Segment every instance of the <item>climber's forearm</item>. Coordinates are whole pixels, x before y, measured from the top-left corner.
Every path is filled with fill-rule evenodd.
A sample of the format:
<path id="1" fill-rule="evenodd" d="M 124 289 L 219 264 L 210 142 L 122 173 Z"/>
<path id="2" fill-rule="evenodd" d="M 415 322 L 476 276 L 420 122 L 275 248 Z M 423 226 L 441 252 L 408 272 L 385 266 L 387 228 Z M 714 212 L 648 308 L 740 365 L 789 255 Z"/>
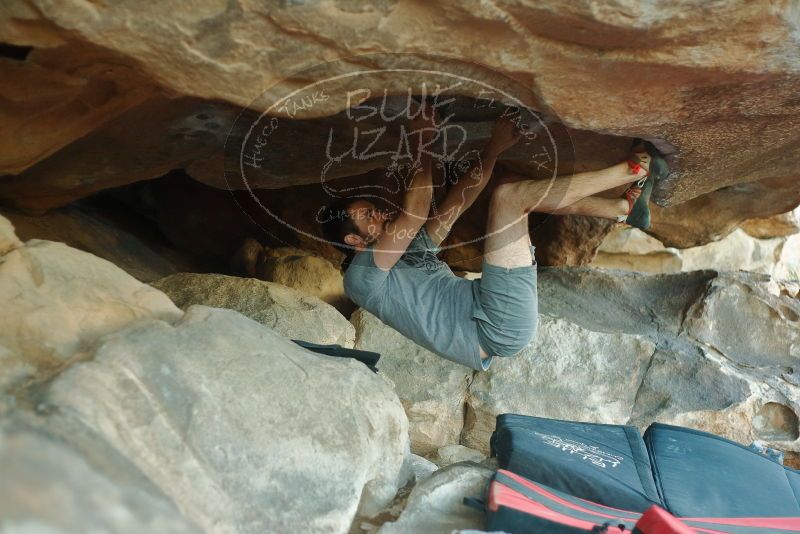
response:
<path id="1" fill-rule="evenodd" d="M 498 155 L 487 148 L 483 150 L 480 156 L 463 176 L 459 177 L 458 182 L 448 192 L 445 203 L 459 211 L 458 216 L 468 209 L 476 200 L 482 191 L 484 190 L 490 179 L 497 161 Z M 446 202 L 451 196 L 453 197 L 453 202 Z"/>
<path id="2" fill-rule="evenodd" d="M 429 212 L 432 200 L 432 192 L 433 188 L 432 179 L 432 157 L 423 150 L 419 157 L 420 165 L 409 181 L 404 199 L 403 206 L 403 211 L 420 221 L 420 226 L 426 221 Z"/>

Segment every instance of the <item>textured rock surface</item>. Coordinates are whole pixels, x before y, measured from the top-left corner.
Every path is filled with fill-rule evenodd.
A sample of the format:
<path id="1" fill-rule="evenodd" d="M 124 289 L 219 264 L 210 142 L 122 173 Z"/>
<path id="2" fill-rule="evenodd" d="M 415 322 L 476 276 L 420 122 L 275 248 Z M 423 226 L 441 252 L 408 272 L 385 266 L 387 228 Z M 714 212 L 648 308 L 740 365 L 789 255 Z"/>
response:
<path id="1" fill-rule="evenodd" d="M 266 250 L 264 262 L 258 274 L 259 278 L 287 286 L 317 297 L 338 309 L 342 314 L 349 316 L 355 308 L 345 294 L 343 283 L 343 276 L 341 270 L 326 259 L 316 256 L 311 252 L 288 247 Z"/>
<path id="2" fill-rule="evenodd" d="M 175 507 L 156 489 L 125 473 L 125 463 L 111 454 L 102 454 L 95 442 L 93 455 L 88 456 L 51 433 L 15 419 L 7 419 L 0 423 L 0 469 L 4 473 L 0 480 L 0 514 L 4 533 L 47 532 L 93 532 L 138 533 L 142 532 L 187 533 L 197 532 L 197 527 L 183 518 Z M 102 467 L 109 464 L 117 466 L 113 473 L 104 472 Z"/>
<path id="3" fill-rule="evenodd" d="M 795 210 L 767 218 L 748 219 L 741 224 L 741 229 L 750 235 L 756 238 L 765 239 L 776 237 L 783 237 L 795 234 L 800 232 L 800 208 L 796 208 Z"/>
<path id="4" fill-rule="evenodd" d="M 135 215 L 121 210 L 119 206 L 104 209 L 86 204 L 78 203 L 71 206 L 54 210 L 42 216 L 31 216 L 5 209 L 1 213 L 14 224 L 17 233 L 22 240 L 37 239 L 62 242 L 74 248 L 85 251 L 107 260 L 139 280 L 149 282 L 177 272 L 205 272 L 210 266 L 170 246 L 150 222 L 138 219 Z"/>
<path id="5" fill-rule="evenodd" d="M 749 178 L 742 183 L 693 198 L 688 201 L 666 208 L 651 205 L 652 217 L 652 225 L 648 232 L 669 247 L 686 248 L 700 245 L 723 238 L 744 221 L 755 218 L 786 213 L 796 208 L 800 202 L 799 176 L 795 173 L 784 177 L 772 178 L 756 181 Z"/>
<path id="6" fill-rule="evenodd" d="M 359 309 L 350 317 L 356 329 L 355 348 L 379 352 L 382 356 L 377 366 L 381 373 L 392 381 L 409 419 L 412 452 L 422 455 L 428 455 L 444 445 L 458 443 L 464 420 L 464 406 L 466 391 L 472 376 L 472 370 L 444 359 L 415 344 L 365 310 Z"/>
<path id="7" fill-rule="evenodd" d="M 467 420 L 465 426 L 465 446 L 487 452 L 491 434 L 495 426 L 495 415 L 502 413 L 521 413 L 563 419 L 616 423 L 630 419 L 639 386 L 655 349 L 655 344 L 644 337 L 620 333 L 604 333 L 589 330 L 567 320 L 541 316 L 538 334 L 534 345 L 511 358 L 497 359 L 488 373 L 479 373 L 470 387 Z"/>
<path id="8" fill-rule="evenodd" d="M 419 532 L 434 534 L 449 534 L 455 530 L 469 528 L 482 530 L 485 525 L 485 516 L 475 510 L 464 505 L 462 501 L 464 497 L 481 497 L 489 478 L 494 471 L 471 462 L 464 462 L 451 465 L 436 472 L 429 478 L 416 485 L 409 497 L 405 509 L 397 521 L 385 524 L 378 532 L 384 534 Z"/>
<path id="9" fill-rule="evenodd" d="M 197 304 L 234 310 L 268 327 L 288 339 L 296 339 L 325 344 L 340 344 L 347 347 L 353 347 L 355 335 L 354 327 L 348 320 L 332 307 L 314 296 L 274 283 L 248 278 L 242 278 L 216 274 L 179 273 L 152 283 L 153 287 L 165 292 L 181 309 Z"/>
<path id="10" fill-rule="evenodd" d="M 422 14 L 403 3 L 388 2 L 355 7 L 346 3 L 262 6 L 202 3 L 187 12 L 165 6 L 87 5 L 75 8 L 40 2 L 8 4 L 0 14 L 0 41 L 18 46 L 2 58 L 6 146 L 23 137 L 25 149 L 0 153 L 0 197 L 35 210 L 49 208 L 104 188 L 154 177 L 180 167 L 204 182 L 223 187 L 222 142 L 227 125 L 242 106 L 267 107 L 261 93 L 284 94 L 308 83 L 359 70 L 409 67 L 450 72 L 503 88 L 522 88 L 522 100 L 558 118 L 569 127 L 578 152 L 589 147 L 591 154 L 574 161 L 576 170 L 607 163 L 608 143 L 595 144 L 581 132 L 618 135 L 622 146 L 632 137 L 648 137 L 670 153 L 674 173 L 655 189 L 657 202 L 674 205 L 710 192 L 738 211 L 715 210 L 698 217 L 697 205 L 655 215 L 654 232 L 664 240 L 695 244 L 722 236 L 744 219 L 788 211 L 797 205 L 798 121 L 800 106 L 795 98 L 800 82 L 796 9 L 790 4 L 740 0 L 710 7 L 700 0 L 688 4 L 649 6 L 606 1 L 579 3 L 551 0 L 544 3 L 491 3 L 468 6 L 450 2 L 426 6 Z M 323 146 L 328 129 L 310 121 L 280 130 L 293 142 L 291 150 L 277 150 L 279 162 L 257 185 L 271 188 L 319 180 L 307 148 Z M 302 119 L 332 116 L 346 107 L 351 78 L 328 82 L 326 97 L 294 112 L 275 110 L 276 114 Z M 419 88 L 424 77 L 404 71 L 363 76 L 358 87 L 378 93 L 404 94 L 409 86 Z M 668 227 L 687 213 L 700 222 L 692 234 L 672 232 Z M 340 177 L 386 166 L 377 160 L 357 168 L 341 169 Z M 477 97 L 475 84 L 455 88 L 452 93 Z"/>
<path id="11" fill-rule="evenodd" d="M 269 329 L 234 312 L 195 306 L 174 326 L 157 320 L 144 321 L 108 336 L 91 361 L 72 366 L 54 381 L 44 402 L 93 429 L 139 468 L 181 511 L 203 529 L 224 532 L 286 531 L 300 528 L 307 532 L 346 532 L 358 508 L 373 513 L 389 503 L 402 483 L 400 472 L 408 456 L 407 419 L 389 384 L 359 363 L 316 355 L 297 347 Z"/>
<path id="12" fill-rule="evenodd" d="M 794 370 L 797 366 L 796 345 L 799 330 L 800 306 L 795 298 L 773 295 L 768 279 L 757 275 L 725 274 L 703 271 L 674 275 L 647 275 L 612 273 L 585 269 L 545 269 L 540 272 L 540 313 L 574 322 L 589 330 L 647 337 L 657 347 L 634 398 L 633 410 L 628 421 L 643 427 L 655 420 L 709 430 L 746 444 L 760 438 L 783 450 L 797 450 L 800 446 L 793 432 L 785 430 L 786 424 L 800 409 L 800 391 Z M 578 398 L 591 392 L 579 386 L 569 398 Z M 547 416 L 560 405 L 554 401 L 547 411 L 532 414 Z M 762 415 L 767 405 L 780 405 L 766 411 L 783 415 L 776 417 Z M 620 359 L 620 351 L 614 351 L 605 357 L 609 360 Z M 631 373 L 623 373 L 617 380 L 628 380 Z M 738 338 L 745 345 L 734 345 Z M 767 436 L 784 436 L 778 440 Z"/>
<path id="13" fill-rule="evenodd" d="M 0 216 L 0 254 L 5 254 L 11 250 L 20 246 L 22 246 L 22 243 L 15 233 L 15 228 L 11 222 L 7 218 Z"/>
<path id="14" fill-rule="evenodd" d="M 590 265 L 598 267 L 655 273 L 665 273 L 709 269 L 724 271 L 742 270 L 768 274 L 779 280 L 792 278 L 800 267 L 800 238 L 797 234 L 769 239 L 760 239 L 752 237 L 739 228 L 718 241 L 685 249 L 666 248 L 661 242 L 635 228 L 625 227 L 611 232 L 599 247 L 598 252 Z"/>
<path id="15" fill-rule="evenodd" d="M 0 299 L 4 304 L 0 309 L 0 359 L 4 362 L 0 369 L 0 388 L 9 388 L 41 372 L 45 375 L 58 370 L 72 361 L 88 357 L 97 339 L 141 318 L 156 318 L 173 322 L 183 314 L 164 294 L 138 281 L 111 263 L 60 243 L 33 240 L 8 252 L 0 258 Z"/>
<path id="16" fill-rule="evenodd" d="M 433 458 L 436 464 L 440 467 L 445 467 L 452 464 L 463 461 L 480 462 L 487 457 L 479 451 L 457 444 L 455 445 L 449 445 L 439 448 L 436 454 Z"/>

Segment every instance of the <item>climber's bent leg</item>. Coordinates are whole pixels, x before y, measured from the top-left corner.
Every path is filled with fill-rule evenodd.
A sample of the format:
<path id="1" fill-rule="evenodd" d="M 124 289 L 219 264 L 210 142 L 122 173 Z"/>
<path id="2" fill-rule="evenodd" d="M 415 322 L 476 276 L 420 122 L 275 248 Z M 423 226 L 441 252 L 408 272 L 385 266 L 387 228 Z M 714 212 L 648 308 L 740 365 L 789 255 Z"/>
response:
<path id="1" fill-rule="evenodd" d="M 602 170 L 585 172 L 552 180 L 531 180 L 512 173 L 502 180 L 508 183 L 502 183 L 494 190 L 493 195 L 503 196 L 504 209 L 520 214 L 532 211 L 543 212 L 551 212 L 570 205 L 582 199 L 610 189 L 616 188 L 632 182 L 647 173 L 643 168 L 634 174 L 625 162 Z"/>
<path id="2" fill-rule="evenodd" d="M 490 208 L 481 279 L 475 281 L 477 294 L 474 314 L 483 356 L 512 356 L 531 343 L 535 336 L 538 323 L 537 271 L 535 252 L 528 235 L 527 214 L 521 214 L 514 220 L 493 201 Z"/>

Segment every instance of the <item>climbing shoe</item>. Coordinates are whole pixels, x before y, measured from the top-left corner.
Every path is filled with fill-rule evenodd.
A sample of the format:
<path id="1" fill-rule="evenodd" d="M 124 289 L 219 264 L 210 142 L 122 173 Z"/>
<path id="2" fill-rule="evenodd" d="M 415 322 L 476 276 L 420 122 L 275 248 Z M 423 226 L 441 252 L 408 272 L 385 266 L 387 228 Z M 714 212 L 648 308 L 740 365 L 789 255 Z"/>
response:
<path id="1" fill-rule="evenodd" d="M 634 227 L 644 230 L 650 228 L 651 218 L 649 203 L 655 182 L 666 177 L 670 171 L 662 154 L 649 142 L 635 142 L 633 153 L 629 159 L 628 164 L 634 174 L 638 174 L 643 167 L 647 174 L 635 184 L 631 189 L 637 189 L 641 191 L 632 206 L 629 213 L 624 222 Z M 630 195 L 626 191 L 626 198 L 630 199 Z M 650 158 L 645 158 L 645 154 Z"/>

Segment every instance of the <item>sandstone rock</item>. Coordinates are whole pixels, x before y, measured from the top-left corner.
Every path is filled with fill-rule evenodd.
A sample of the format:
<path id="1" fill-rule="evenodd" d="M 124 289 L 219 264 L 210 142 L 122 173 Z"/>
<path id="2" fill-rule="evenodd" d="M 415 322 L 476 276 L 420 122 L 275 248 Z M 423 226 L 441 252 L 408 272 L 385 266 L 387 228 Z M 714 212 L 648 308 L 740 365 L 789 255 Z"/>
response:
<path id="1" fill-rule="evenodd" d="M 489 373 L 478 373 L 470 387 L 463 443 L 469 447 L 488 453 L 490 435 L 495 427 L 495 417 L 502 413 L 514 413 L 562 419 L 621 424 L 629 420 L 636 398 L 636 394 L 655 349 L 654 343 L 644 337 L 618 333 L 594 332 L 563 319 L 553 319 L 540 315 L 539 330 L 534 345 L 511 358 L 496 359 Z"/>
<path id="2" fill-rule="evenodd" d="M 682 270 L 715 269 L 721 271 L 729 271 L 742 270 L 767 274 L 772 274 L 779 267 L 781 256 L 786 240 L 781 238 L 771 239 L 756 239 L 737 229 L 720 241 L 712 242 L 698 247 L 694 247 L 681 251 L 682 265 Z"/>
<path id="3" fill-rule="evenodd" d="M 235 312 L 194 305 L 175 326 L 156 320 L 144 321 L 108 336 L 90 361 L 75 365 L 60 375 L 48 389 L 44 403 L 93 429 L 126 457 L 203 530 L 222 532 L 279 532 L 300 529 L 306 532 L 346 532 L 358 508 L 372 514 L 388 503 L 404 481 L 398 479 L 408 454 L 407 420 L 389 384 L 357 362 L 321 356 L 302 349 L 263 326 Z"/>
<path id="4" fill-rule="evenodd" d="M 421 92 L 422 83 L 449 85 L 442 77 L 411 72 L 405 68 L 451 73 L 512 93 L 569 131 L 577 155 L 574 160 L 555 150 L 547 155 L 559 170 L 621 161 L 619 150 L 632 137 L 649 137 L 668 153 L 673 173 L 656 186 L 655 200 L 674 208 L 655 212 L 653 232 L 670 245 L 691 246 L 720 238 L 745 219 L 793 210 L 800 199 L 797 178 L 798 78 L 796 22 L 792 6 L 736 1 L 710 13 L 702 9 L 686 11 L 667 4 L 645 10 L 608 1 L 576 5 L 558 0 L 538 4 L 465 6 L 450 2 L 428 7 L 424 22 L 395 6 L 294 5 L 248 8 L 204 4 L 187 13 L 156 5 L 143 9 L 123 5 L 93 6 L 73 10 L 41 4 L 7 6 L 0 21 L 0 41 L 34 50 L 3 58 L 10 76 L 3 95 L 15 106 L 5 119 L 11 139 L 26 138 L 25 150 L 6 153 L 0 196 L 27 209 L 43 210 L 102 189 L 151 178 L 180 168 L 217 188 L 231 186 L 222 145 L 232 119 L 244 105 L 255 115 L 268 108 L 273 99 L 299 90 L 295 104 L 307 96 L 304 85 L 327 80 L 325 97 L 295 111 L 270 110 L 282 120 L 274 165 L 258 177 L 256 187 L 269 189 L 320 182 L 319 156 L 335 116 L 347 107 L 352 74 L 368 67 L 374 73 L 359 80 L 357 102 L 385 91 L 389 97 Z M 539 245 L 543 264 L 586 263 L 579 256 L 591 255 L 604 229 L 592 228 L 591 239 L 563 241 L 548 237 Z M 385 167 L 385 161 L 378 158 L 336 169 L 335 179 Z M 479 84 L 461 85 L 446 91 L 459 96 L 458 108 L 480 95 Z M 473 109 L 464 121 L 479 140 L 489 117 Z M 586 224 L 571 223 L 555 230 L 555 236 L 585 229 Z M 521 158 L 508 156 L 506 163 L 517 171 Z M 492 39 L 474 38 L 490 27 Z M 706 194 L 717 199 L 687 202 Z M 454 30 L 441 37 L 440 26 Z M 548 242 L 556 248 L 549 261 Z M 343 56 L 347 61 L 318 61 Z M 218 31 L 206 31 L 209 19 Z M 534 175 L 536 164 L 524 168 Z"/>
<path id="5" fill-rule="evenodd" d="M 184 519 L 176 508 L 158 491 L 121 474 L 119 462 L 113 463 L 117 471 L 110 474 L 102 470 L 103 463 L 116 460 L 108 457 L 91 459 L 57 437 L 40 428 L 24 424 L 17 420 L 7 419 L 0 424 L 0 467 L 4 475 L 0 479 L 0 515 L 3 519 L 3 532 L 10 534 L 33 532 L 97 532 L 132 533 L 147 532 L 184 533 L 198 532 L 197 526 Z"/>
<path id="6" fill-rule="evenodd" d="M 355 348 L 379 352 L 382 356 L 377 366 L 380 372 L 392 381 L 408 417 L 412 452 L 422 455 L 428 455 L 444 445 L 458 443 L 464 420 L 464 405 L 467 387 L 473 374 L 472 370 L 444 359 L 417 345 L 363 309 L 358 309 L 351 318 L 356 330 Z"/>
<path id="7" fill-rule="evenodd" d="M 525 84 L 536 75 L 535 90 L 524 96 L 528 102 L 557 114 L 573 128 L 663 139 L 681 153 L 674 161 L 675 175 L 657 188 L 657 199 L 676 203 L 741 181 L 795 175 L 799 155 L 790 132 L 797 131 L 798 104 L 793 100 L 799 86 L 794 13 L 790 5 L 778 7 L 742 1 L 729 3 L 711 13 L 665 5 L 648 10 L 605 2 L 582 5 L 555 0 L 536 6 L 464 6 L 450 3 L 428 7 L 424 21 L 385 4 L 354 9 L 338 5 L 293 5 L 245 10 L 236 5 L 221 8 L 207 4 L 185 12 L 155 5 L 144 10 L 120 4 L 74 10 L 11 5 L 0 23 L 0 37 L 6 43 L 50 47 L 65 41 L 88 44 L 124 59 L 155 84 L 175 93 L 248 106 L 266 90 L 281 94 L 302 88 L 303 81 L 312 82 L 359 70 L 365 62 L 372 68 L 412 66 L 433 71 L 448 70 L 507 89 L 511 84 L 503 75 Z M 326 98 L 289 114 L 297 118 L 325 117 L 345 108 L 352 79 L 331 84 Z M 402 94 L 410 84 L 421 84 L 421 76 L 405 72 L 396 76 L 378 75 L 362 80 L 359 87 L 378 93 Z M 364 59 L 318 64 L 321 57 L 357 57 L 360 52 L 372 54 Z M 491 28 L 492 39 L 474 39 L 479 28 Z M 212 19 L 218 31 L 208 38 L 207 21 Z M 436 59 L 436 55 L 461 58 L 457 63 Z M 441 26 L 454 29 L 445 37 L 435 30 Z M 500 75 L 495 75 L 479 65 L 492 65 Z M 410 20 L 417 24 L 417 33 L 409 32 Z M 368 45 L 355 35 L 369 35 Z M 613 56 L 599 52 L 615 49 Z M 264 109 L 263 100 L 252 107 Z"/>
<path id="8" fill-rule="evenodd" d="M 226 131 L 217 117 L 234 116 L 238 109 L 224 104 L 208 103 L 195 99 L 176 99 L 158 96 L 140 103 L 16 176 L 0 177 L 0 199 L 23 210 L 36 213 L 64 205 L 102 190 L 159 177 L 196 159 L 206 157 L 224 143 Z"/>
<path id="9" fill-rule="evenodd" d="M 99 338 L 141 318 L 156 318 L 173 322 L 183 314 L 164 294 L 138 281 L 109 262 L 59 243 L 34 240 L 0 257 L 0 301 L 5 303 L 0 309 L 0 357 L 3 361 L 1 384 L 4 390 L 40 373 L 44 376 L 59 370 L 73 361 L 86 358 Z"/>
<path id="10" fill-rule="evenodd" d="M 85 203 L 77 203 L 70 206 L 58 209 L 41 216 L 31 216 L 4 209 L 2 214 L 12 222 L 22 240 L 37 239 L 62 242 L 70 246 L 90 253 L 109 261 L 141 281 L 148 282 L 182 271 L 205 272 L 209 266 L 172 247 L 160 236 L 149 227 L 148 222 L 118 207 L 103 208 Z"/>
<path id="11" fill-rule="evenodd" d="M 755 182 L 751 177 L 732 187 L 727 187 L 695 197 L 690 200 L 665 208 L 651 204 L 652 225 L 648 233 L 663 242 L 665 246 L 685 249 L 721 239 L 746 220 L 756 217 L 765 217 L 786 212 L 795 209 L 800 203 L 800 190 L 796 187 L 799 182 L 797 176 L 791 174 L 783 177 L 767 178 Z"/>
<path id="12" fill-rule="evenodd" d="M 434 462 L 440 467 L 445 467 L 452 464 L 465 461 L 479 463 L 487 457 L 479 451 L 457 444 L 455 445 L 449 445 L 439 448 L 434 457 Z"/>
<path id="13" fill-rule="evenodd" d="M 468 462 L 461 462 L 441 469 L 415 487 L 408 499 L 406 507 L 396 522 L 387 523 L 379 530 L 380 534 L 419 532 L 434 534 L 449 534 L 456 529 L 482 529 L 485 525 L 485 515 L 463 504 L 463 497 L 481 497 L 493 470 Z"/>
<path id="14" fill-rule="evenodd" d="M 355 332 L 353 325 L 332 307 L 315 297 L 279 284 L 248 278 L 233 277 L 217 274 L 179 273 L 154 282 L 152 286 L 166 293 L 179 307 L 184 309 L 195 304 L 232 309 L 270 328 L 287 339 L 296 339 L 324 344 L 339 344 L 346 347 L 353 347 Z"/>
<path id="15" fill-rule="evenodd" d="M 15 229 L 12 223 L 7 218 L 0 216 L 0 255 L 4 255 L 13 249 L 22 246 L 22 243 L 15 233 Z"/>
<path id="16" fill-rule="evenodd" d="M 780 214 L 767 218 L 750 219 L 743 221 L 740 227 L 743 231 L 755 238 L 764 239 L 779 237 L 784 237 L 798 233 L 800 230 L 800 207 L 790 212 Z"/>
<path id="17" fill-rule="evenodd" d="M 52 38 L 40 43 L 43 47 L 32 50 L 18 49 L 18 57 L 11 57 L 6 53 L 0 60 L 0 91 L 3 97 L 2 111 L 3 127 L 0 131 L 0 175 L 18 173 L 100 127 L 106 122 L 140 103 L 156 91 L 154 85 L 138 72 L 133 62 L 104 48 L 55 35 L 41 27 L 19 37 L 28 45 L 32 39 L 38 41 L 49 32 Z M 5 11 L 1 24 L 7 31 L 13 24 Z"/>
<path id="18" fill-rule="evenodd" d="M 783 238 L 757 239 L 738 229 L 718 241 L 695 247 L 680 250 L 666 247 L 657 240 L 635 228 L 621 228 L 610 233 L 602 243 L 591 265 L 598 267 L 656 273 L 664 273 L 710 269 L 722 271 L 734 271 L 741 270 L 769 274 L 779 279 L 790 278 L 792 272 L 800 268 L 800 258 L 796 252 L 800 244 L 800 236 L 795 235 Z"/>
<path id="19" fill-rule="evenodd" d="M 318 257 L 309 252 L 298 249 L 285 247 L 265 251 L 265 259 L 258 274 L 259 278 L 278 283 L 317 297 L 338 309 L 346 316 L 350 315 L 354 307 L 345 294 L 343 283 L 343 276 L 341 270 L 325 258 Z"/>

